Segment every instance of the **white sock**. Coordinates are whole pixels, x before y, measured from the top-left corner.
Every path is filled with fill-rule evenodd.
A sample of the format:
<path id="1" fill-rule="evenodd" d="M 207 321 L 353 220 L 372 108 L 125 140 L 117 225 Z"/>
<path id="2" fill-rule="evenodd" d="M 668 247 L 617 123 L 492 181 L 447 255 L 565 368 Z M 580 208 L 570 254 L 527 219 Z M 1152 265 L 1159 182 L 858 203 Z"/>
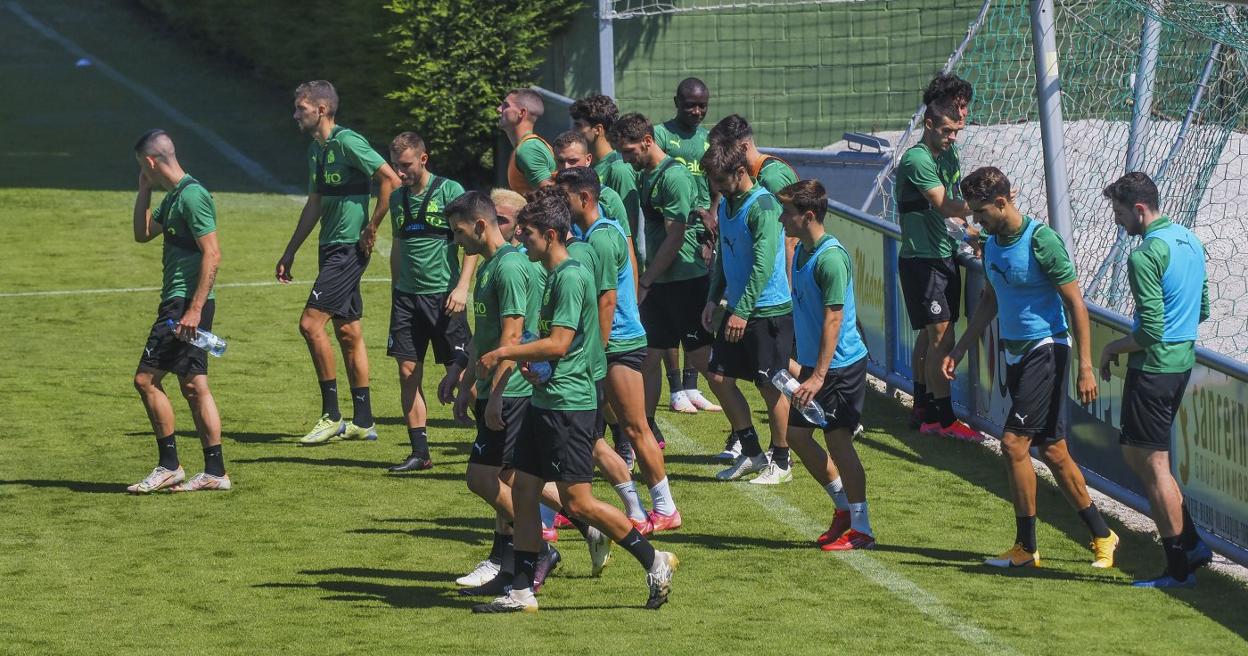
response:
<path id="1" fill-rule="evenodd" d="M 838 477 L 825 486 L 825 490 L 833 500 L 837 510 L 846 511 L 851 509 L 840 478 Z"/>
<path id="2" fill-rule="evenodd" d="M 630 480 L 614 486 L 617 493 L 625 507 L 626 513 L 630 519 L 641 521 L 646 521 L 647 515 L 641 501 L 634 482 Z"/>
<path id="3" fill-rule="evenodd" d="M 867 501 L 859 503 L 850 503 L 849 508 L 851 515 L 851 529 L 869 535 L 873 535 L 868 516 Z"/>
<path id="4" fill-rule="evenodd" d="M 543 528 L 549 528 L 553 527 L 557 511 L 551 508 L 544 503 L 540 503 L 539 506 L 540 515 Z"/>
<path id="5" fill-rule="evenodd" d="M 668 478 L 665 478 L 649 489 L 655 511 L 664 515 L 670 515 L 676 512 L 676 507 L 671 497 Z"/>

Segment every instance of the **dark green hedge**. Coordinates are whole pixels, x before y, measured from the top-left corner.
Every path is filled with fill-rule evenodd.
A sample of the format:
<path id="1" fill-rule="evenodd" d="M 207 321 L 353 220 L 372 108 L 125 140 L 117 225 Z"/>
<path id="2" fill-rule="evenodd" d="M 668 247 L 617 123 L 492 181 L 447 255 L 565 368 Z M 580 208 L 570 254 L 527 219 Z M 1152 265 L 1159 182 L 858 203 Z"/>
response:
<path id="1" fill-rule="evenodd" d="M 339 120 L 383 147 L 397 131 L 411 129 L 423 134 L 436 170 L 471 182 L 492 180 L 492 150 L 497 138 L 495 107 L 505 90 L 534 83 L 541 56 L 553 35 L 566 27 L 582 0 L 315 0 L 252 2 L 241 0 L 134 0 L 171 26 L 190 35 L 199 46 L 228 57 L 281 89 L 290 89 L 309 79 L 329 79 L 338 89 L 341 103 Z M 289 112 L 290 107 L 275 107 L 274 112 Z"/>

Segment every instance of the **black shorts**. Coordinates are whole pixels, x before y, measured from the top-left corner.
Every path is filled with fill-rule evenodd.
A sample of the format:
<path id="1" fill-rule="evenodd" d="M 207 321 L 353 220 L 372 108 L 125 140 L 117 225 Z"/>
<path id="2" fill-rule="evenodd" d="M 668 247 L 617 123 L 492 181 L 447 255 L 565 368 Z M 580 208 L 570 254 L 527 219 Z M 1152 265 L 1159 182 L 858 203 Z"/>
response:
<path id="1" fill-rule="evenodd" d="M 827 421 L 825 431 L 841 429 L 855 430 L 860 423 L 865 400 L 867 367 L 868 359 L 864 357 L 855 363 L 843 367 L 830 369 L 825 376 L 824 384 L 814 398 L 824 411 Z M 796 407 L 791 407 L 788 422 L 789 426 L 808 428 L 818 427 L 806 419 Z M 803 366 L 798 377 L 799 382 L 808 380 L 814 368 Z"/>
<path id="2" fill-rule="evenodd" d="M 139 363 L 141 367 L 174 373 L 180 376 L 207 374 L 207 352 L 177 338 L 174 329 L 166 324 L 168 320 L 179 321 L 184 313 L 188 302 L 187 298 L 175 297 L 162 302 L 159 306 L 156 320 L 152 326 Z M 202 307 L 199 328 L 211 332 L 215 310 L 215 301 L 209 298 Z"/>
<path id="3" fill-rule="evenodd" d="M 1049 445 L 1067 437 L 1067 399 L 1069 383 L 1069 369 L 1070 347 L 1064 344 L 1046 344 L 1035 348 L 1023 356 L 1021 361 L 1006 366 L 1006 383 L 1012 402 L 1003 427 L 1005 431 L 1030 438 L 1034 446 Z"/>
<path id="4" fill-rule="evenodd" d="M 937 259 L 919 258 L 898 258 L 898 272 L 906 308 L 912 329 L 921 330 L 928 325 L 945 322 L 956 322 L 959 317 L 962 284 L 960 270 L 952 258 Z"/>
<path id="5" fill-rule="evenodd" d="M 639 308 L 641 322 L 646 331 L 648 347 L 655 349 L 670 349 L 682 345 L 687 352 L 712 344 L 714 337 L 701 326 L 701 315 L 709 289 L 709 276 L 703 276 L 687 280 L 653 284 Z"/>
<path id="6" fill-rule="evenodd" d="M 1169 451 L 1171 447 L 1171 435 L 1173 423 L 1184 395 L 1192 371 L 1173 373 L 1155 373 L 1129 368 L 1124 384 L 1121 417 L 1120 444 L 1135 447 L 1160 451 Z"/>
<path id="7" fill-rule="evenodd" d="M 446 366 L 458 357 L 467 360 L 467 342 L 471 339 L 465 312 L 450 314 L 445 311 L 446 294 L 409 294 L 393 288 L 387 355 L 400 360 L 423 362 L 429 346 L 432 342 L 435 363 Z"/>
<path id="8" fill-rule="evenodd" d="M 592 482 L 595 410 L 553 410 L 540 408 L 530 405 L 525 415 L 522 429 L 516 441 L 512 462 L 515 469 L 547 481 L 578 482 Z"/>
<path id="9" fill-rule="evenodd" d="M 731 315 L 725 314 L 714 342 L 708 368 L 710 372 L 737 379 L 753 381 L 758 386 L 770 385 L 770 377 L 776 370 L 787 369 L 792 351 L 794 336 L 793 318 L 791 314 L 773 317 L 748 319 L 742 339 L 734 343 L 727 342 L 724 337 L 726 323 Z"/>
<path id="10" fill-rule="evenodd" d="M 502 397 L 502 415 L 504 426 L 503 431 L 494 431 L 485 424 L 486 399 L 477 399 L 475 408 L 477 436 L 472 446 L 468 463 L 503 468 L 510 466 L 517 438 L 522 428 L 525 415 L 529 407 L 530 397 Z"/>
<path id="11" fill-rule="evenodd" d="M 363 303 L 360 288 L 360 282 L 369 262 L 369 256 L 362 254 L 356 244 L 331 244 L 321 246 L 319 252 L 319 269 L 318 276 L 309 295 L 306 306 L 326 312 L 336 319 L 348 321 L 353 321 L 361 318 L 363 314 Z"/>
<path id="12" fill-rule="evenodd" d="M 648 347 L 642 347 L 635 350 L 606 355 L 608 370 L 611 366 L 618 365 L 625 366 L 638 372 L 642 371 L 644 361 L 647 356 Z"/>

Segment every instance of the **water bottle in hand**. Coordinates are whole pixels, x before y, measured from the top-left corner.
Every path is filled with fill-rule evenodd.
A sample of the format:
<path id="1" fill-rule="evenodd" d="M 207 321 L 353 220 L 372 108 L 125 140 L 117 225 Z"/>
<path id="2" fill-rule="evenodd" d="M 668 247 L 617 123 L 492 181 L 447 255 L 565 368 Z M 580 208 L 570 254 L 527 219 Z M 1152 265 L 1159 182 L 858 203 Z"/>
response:
<path id="1" fill-rule="evenodd" d="M 792 400 L 794 392 L 799 388 L 800 383 L 784 369 L 779 369 L 771 378 L 771 383 L 787 397 Z M 803 407 L 799 408 L 800 414 L 810 422 L 820 427 L 827 427 L 827 421 L 825 413 L 819 404 L 813 399 Z"/>
<path id="2" fill-rule="evenodd" d="M 226 341 L 210 332 L 202 329 L 197 329 L 195 336 L 189 343 L 194 346 L 199 348 L 216 357 L 221 357 L 225 352 L 227 345 Z M 177 324 L 172 320 L 167 320 L 166 324 L 171 330 L 176 332 Z"/>
<path id="3" fill-rule="evenodd" d="M 553 373 L 553 367 L 548 361 L 537 361 L 535 362 L 528 362 L 528 367 L 531 372 L 536 375 L 538 382 L 544 384 L 550 379 Z M 526 329 L 522 334 L 522 344 L 532 342 L 538 339 L 537 335 Z"/>

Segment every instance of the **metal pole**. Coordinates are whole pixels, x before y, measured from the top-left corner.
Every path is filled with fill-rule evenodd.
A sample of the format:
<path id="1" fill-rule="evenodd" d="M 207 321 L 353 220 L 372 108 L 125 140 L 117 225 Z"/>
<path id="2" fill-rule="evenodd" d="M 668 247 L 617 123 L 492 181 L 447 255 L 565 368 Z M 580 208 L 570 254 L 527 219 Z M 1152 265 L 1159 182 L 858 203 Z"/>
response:
<path id="1" fill-rule="evenodd" d="M 1030 7 L 1033 47 L 1036 76 L 1036 86 L 1043 150 L 1049 224 L 1072 250 L 1074 245 L 1069 192 L 1065 161 L 1060 79 L 1057 53 L 1054 5 L 1053 0 L 1031 0 Z"/>
<path id="2" fill-rule="evenodd" d="M 611 17 L 609 0 L 598 0 L 598 41 L 599 63 L 599 89 L 601 94 L 614 98 L 615 94 L 613 22 Z"/>
<path id="3" fill-rule="evenodd" d="M 1146 145 L 1151 128 L 1150 119 L 1161 30 L 1161 23 L 1152 12 L 1145 12 L 1136 75 L 1132 119 L 1128 140 L 1124 172 L 1142 171 L 1145 164 Z M 1119 309 L 1124 291 L 1122 270 L 1124 263 L 1122 253 L 1129 237 L 1120 226 L 1108 261 L 1112 264 L 1111 286 L 1107 303 L 1111 308 Z"/>

